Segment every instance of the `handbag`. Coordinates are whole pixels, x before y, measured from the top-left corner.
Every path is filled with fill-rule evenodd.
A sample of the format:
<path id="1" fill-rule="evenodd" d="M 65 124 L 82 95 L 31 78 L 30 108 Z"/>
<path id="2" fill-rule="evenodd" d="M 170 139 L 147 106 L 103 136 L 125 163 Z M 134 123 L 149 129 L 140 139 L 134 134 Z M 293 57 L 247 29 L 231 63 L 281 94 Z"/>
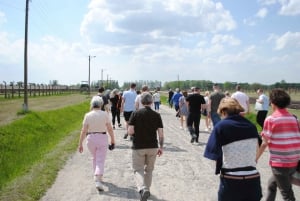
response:
<path id="1" fill-rule="evenodd" d="M 262 104 L 258 102 L 256 102 L 255 105 L 255 110 L 258 111 L 263 110 Z"/>
<path id="2" fill-rule="evenodd" d="M 291 177 L 291 183 L 297 186 L 300 186 L 300 161 L 299 159 L 298 164 L 295 172 Z"/>

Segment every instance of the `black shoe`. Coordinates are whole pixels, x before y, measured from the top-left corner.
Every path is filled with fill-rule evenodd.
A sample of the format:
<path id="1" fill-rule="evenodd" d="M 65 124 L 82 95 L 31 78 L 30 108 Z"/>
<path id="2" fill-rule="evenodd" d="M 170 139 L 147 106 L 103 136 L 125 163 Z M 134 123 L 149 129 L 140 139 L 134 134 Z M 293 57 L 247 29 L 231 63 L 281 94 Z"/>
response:
<path id="1" fill-rule="evenodd" d="M 144 189 L 140 191 L 140 197 L 141 195 L 140 201 L 147 201 L 147 200 L 150 196 L 150 191 Z"/>
<path id="2" fill-rule="evenodd" d="M 196 140 L 195 139 L 193 136 L 191 139 L 191 143 L 192 143 Z"/>
<path id="3" fill-rule="evenodd" d="M 127 139 L 128 135 L 127 133 L 126 133 L 123 138 L 126 139 Z"/>
<path id="4" fill-rule="evenodd" d="M 113 129 L 115 129 L 115 126 L 113 124 Z"/>
<path id="5" fill-rule="evenodd" d="M 118 126 L 119 127 L 123 126 L 119 123 Z"/>
<path id="6" fill-rule="evenodd" d="M 199 143 L 198 139 L 196 137 L 195 142 L 198 143 Z"/>

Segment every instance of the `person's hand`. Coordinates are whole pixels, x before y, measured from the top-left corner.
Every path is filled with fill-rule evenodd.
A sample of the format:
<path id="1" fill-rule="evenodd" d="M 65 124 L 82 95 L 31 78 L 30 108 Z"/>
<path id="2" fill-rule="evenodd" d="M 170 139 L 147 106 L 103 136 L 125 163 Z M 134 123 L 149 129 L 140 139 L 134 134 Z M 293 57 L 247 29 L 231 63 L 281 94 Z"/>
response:
<path id="1" fill-rule="evenodd" d="M 162 148 L 159 148 L 157 152 L 157 155 L 160 157 L 163 153 L 163 152 Z"/>
<path id="2" fill-rule="evenodd" d="M 79 153 L 82 153 L 83 151 L 83 146 L 81 145 L 79 145 L 78 149 Z"/>

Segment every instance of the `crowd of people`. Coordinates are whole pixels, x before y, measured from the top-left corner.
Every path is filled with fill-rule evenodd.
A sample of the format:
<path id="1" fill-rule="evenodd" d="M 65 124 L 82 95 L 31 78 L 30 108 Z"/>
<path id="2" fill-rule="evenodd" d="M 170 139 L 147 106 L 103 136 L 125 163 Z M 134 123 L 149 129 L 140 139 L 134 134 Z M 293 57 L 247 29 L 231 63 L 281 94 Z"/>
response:
<path id="1" fill-rule="evenodd" d="M 299 121 L 286 109 L 291 100 L 289 94 L 281 89 L 273 89 L 268 97 L 262 89 L 258 89 L 255 106 L 256 120 L 262 131 L 259 133 L 255 125 L 245 117 L 250 111 L 249 95 L 242 91 L 241 86 L 236 86 L 236 91 L 231 94 L 227 91 L 223 93 L 218 84 L 214 84 L 212 91 L 205 91 L 202 95 L 199 87 L 192 87 L 191 89 L 182 91 L 177 87 L 174 92 L 170 89 L 168 93 L 168 103 L 170 108 L 175 109 L 175 120 L 180 120 L 179 128 L 189 132 L 191 138 L 190 143 L 199 143 L 201 115 L 205 118 L 205 131 L 210 133 L 203 156 L 216 162 L 215 174 L 220 175 L 220 183 L 217 197 L 219 201 L 257 201 L 262 199 L 262 190 L 260 180 L 260 175 L 256 167 L 257 162 L 267 147 L 270 153 L 269 162 L 273 176 L 269 179 L 266 198 L 267 201 L 275 200 L 277 189 L 281 192 L 283 200 L 296 201 L 292 188 L 290 177 L 296 170 L 300 156 L 300 138 Z M 161 97 L 158 89 L 151 93 L 146 85 L 142 87 L 140 91 L 136 89 L 136 84 L 132 83 L 129 89 L 122 93 L 116 89 L 112 90 L 108 97 L 103 94 L 104 89 L 100 87 L 98 95 L 91 99 L 91 110 L 84 115 L 79 143 L 79 152 L 83 151 L 82 142 L 86 139 L 87 146 L 93 157 L 93 172 L 97 190 L 103 191 L 102 180 L 107 149 L 113 150 L 115 145 L 114 132 L 116 121 L 118 126 L 122 128 L 120 113 L 124 115 L 126 133 L 124 135 L 125 140 L 129 135 L 132 142 L 132 167 L 138 191 L 140 195 L 140 200 L 145 201 L 150 197 L 150 189 L 152 181 L 152 173 L 154 169 L 156 157 L 162 155 L 164 143 L 163 120 L 160 114 Z M 273 108 L 268 117 L 269 107 Z M 110 137 L 110 144 L 108 139 L 107 133 Z"/>

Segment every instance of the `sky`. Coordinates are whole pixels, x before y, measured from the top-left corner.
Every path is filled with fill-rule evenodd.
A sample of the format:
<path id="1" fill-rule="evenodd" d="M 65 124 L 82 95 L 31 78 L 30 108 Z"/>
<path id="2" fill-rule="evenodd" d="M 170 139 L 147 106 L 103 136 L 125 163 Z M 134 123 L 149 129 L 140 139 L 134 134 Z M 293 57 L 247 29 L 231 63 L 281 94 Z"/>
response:
<path id="1" fill-rule="evenodd" d="M 220 83 L 227 82 L 272 84 L 283 81 L 294 83 L 300 83 L 300 0 L 224 0 L 218 1 L 202 0 L 64 0 L 31 0 L 29 4 L 28 47 L 28 83 L 48 84 L 53 80 L 57 80 L 59 84 L 65 84 L 70 85 L 88 81 L 89 75 L 91 82 L 101 80 L 117 80 L 119 83 L 144 80 L 166 82 L 180 80 L 207 80 Z M 25 0 L 0 0 L 0 82 L 15 82 L 24 81 Z"/>

